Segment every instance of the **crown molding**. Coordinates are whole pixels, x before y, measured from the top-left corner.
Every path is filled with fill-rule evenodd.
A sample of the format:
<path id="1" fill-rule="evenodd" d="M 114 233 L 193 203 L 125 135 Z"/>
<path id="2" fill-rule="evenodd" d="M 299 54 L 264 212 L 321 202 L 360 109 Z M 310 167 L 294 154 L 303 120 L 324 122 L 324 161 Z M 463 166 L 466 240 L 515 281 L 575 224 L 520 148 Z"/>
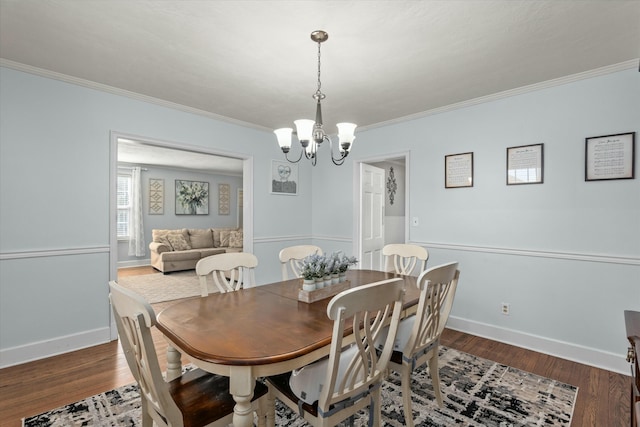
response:
<path id="1" fill-rule="evenodd" d="M 0 66 L 31 74 L 64 82 L 120 96 L 185 112 L 202 116 L 224 122 L 240 126 L 263 131 L 273 131 L 265 127 L 205 111 L 195 108 L 149 96 L 103 84 L 32 66 L 1 58 L 0 59 Z"/>
<path id="2" fill-rule="evenodd" d="M 540 90 L 638 67 L 639 58 L 634 59 L 563 77 L 529 85 L 444 106 L 409 115 L 386 121 L 359 127 L 360 132 L 413 120 L 493 101 Z M 93 89 L 177 110 L 202 116 L 240 126 L 258 130 L 271 132 L 272 129 L 194 108 L 149 96 L 99 83 L 35 67 L 6 59 L 0 57 L 0 66 Z"/>
<path id="3" fill-rule="evenodd" d="M 360 131 L 364 131 L 413 120 L 468 107 L 497 100 L 541 90 L 566 84 L 596 77 L 630 69 L 638 68 L 638 62 L 640 58 L 635 59 L 575 74 L 504 91 L 493 94 L 475 98 L 409 115 L 386 121 L 370 125 L 358 127 Z"/>

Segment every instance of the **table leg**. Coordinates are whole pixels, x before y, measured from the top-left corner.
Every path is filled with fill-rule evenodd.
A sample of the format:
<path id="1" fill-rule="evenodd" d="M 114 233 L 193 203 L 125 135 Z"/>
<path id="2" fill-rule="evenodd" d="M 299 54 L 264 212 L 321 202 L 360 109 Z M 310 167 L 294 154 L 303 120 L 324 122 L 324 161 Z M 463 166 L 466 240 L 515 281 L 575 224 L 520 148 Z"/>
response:
<path id="1" fill-rule="evenodd" d="M 236 403 L 234 407 L 233 427 L 252 427 L 254 422 L 251 400 L 253 396 L 253 392 L 255 385 L 255 379 L 252 370 L 250 366 L 230 366 L 230 391 Z"/>
<path id="2" fill-rule="evenodd" d="M 170 344 L 167 348 L 167 363 L 166 380 L 170 381 L 181 376 L 182 372 L 181 353 L 173 347 Z"/>

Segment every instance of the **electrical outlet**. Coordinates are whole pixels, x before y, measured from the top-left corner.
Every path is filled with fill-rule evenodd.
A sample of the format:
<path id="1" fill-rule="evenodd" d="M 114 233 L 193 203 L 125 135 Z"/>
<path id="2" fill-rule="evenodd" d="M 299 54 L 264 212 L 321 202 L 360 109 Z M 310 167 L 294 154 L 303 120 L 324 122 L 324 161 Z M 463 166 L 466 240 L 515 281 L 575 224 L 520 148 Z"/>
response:
<path id="1" fill-rule="evenodd" d="M 505 303 L 503 302 L 501 306 L 501 311 L 503 315 L 507 315 L 507 317 L 510 313 L 510 303 Z"/>

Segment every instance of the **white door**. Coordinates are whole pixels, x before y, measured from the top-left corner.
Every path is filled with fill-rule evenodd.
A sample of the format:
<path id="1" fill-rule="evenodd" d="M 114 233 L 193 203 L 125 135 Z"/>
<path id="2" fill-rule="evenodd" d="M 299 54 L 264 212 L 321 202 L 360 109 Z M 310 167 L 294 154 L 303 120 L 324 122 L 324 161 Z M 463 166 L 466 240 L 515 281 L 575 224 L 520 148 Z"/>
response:
<path id="1" fill-rule="evenodd" d="M 360 194 L 361 199 L 360 202 L 361 210 L 360 215 L 361 243 L 360 268 L 367 269 L 380 270 L 384 269 L 382 254 L 382 249 L 384 245 L 384 221 L 385 199 L 385 173 L 384 169 L 362 163 L 361 165 L 360 178 L 361 185 Z"/>

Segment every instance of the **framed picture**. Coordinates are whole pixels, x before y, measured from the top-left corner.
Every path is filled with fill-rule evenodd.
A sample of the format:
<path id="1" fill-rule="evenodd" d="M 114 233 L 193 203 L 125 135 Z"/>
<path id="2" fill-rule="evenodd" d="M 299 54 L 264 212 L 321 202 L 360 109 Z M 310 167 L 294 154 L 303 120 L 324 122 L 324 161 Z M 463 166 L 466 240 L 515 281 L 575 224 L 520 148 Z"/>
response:
<path id="1" fill-rule="evenodd" d="M 298 191 L 298 164 L 292 164 L 286 161 L 272 160 L 271 175 L 270 185 L 271 185 L 271 194 L 293 195 L 297 195 Z"/>
<path id="2" fill-rule="evenodd" d="M 467 152 L 469 153 L 464 153 L 448 155 L 445 156 L 445 188 L 452 188 L 473 187 L 473 152 Z"/>
<path id="3" fill-rule="evenodd" d="M 230 184 L 218 184 L 218 215 L 230 215 Z"/>
<path id="4" fill-rule="evenodd" d="M 507 185 L 536 184 L 543 183 L 543 144 L 530 145 L 513 147 L 507 148 Z"/>
<path id="5" fill-rule="evenodd" d="M 175 211 L 176 215 L 209 215 L 209 183 L 207 182 L 180 180 L 175 180 Z"/>
<path id="6" fill-rule="evenodd" d="M 148 194 L 149 208 L 149 215 L 164 215 L 164 179 L 149 178 L 149 190 Z"/>
<path id="7" fill-rule="evenodd" d="M 634 179 L 635 161 L 635 132 L 627 133 L 585 138 L 585 181 L 628 179 Z"/>

